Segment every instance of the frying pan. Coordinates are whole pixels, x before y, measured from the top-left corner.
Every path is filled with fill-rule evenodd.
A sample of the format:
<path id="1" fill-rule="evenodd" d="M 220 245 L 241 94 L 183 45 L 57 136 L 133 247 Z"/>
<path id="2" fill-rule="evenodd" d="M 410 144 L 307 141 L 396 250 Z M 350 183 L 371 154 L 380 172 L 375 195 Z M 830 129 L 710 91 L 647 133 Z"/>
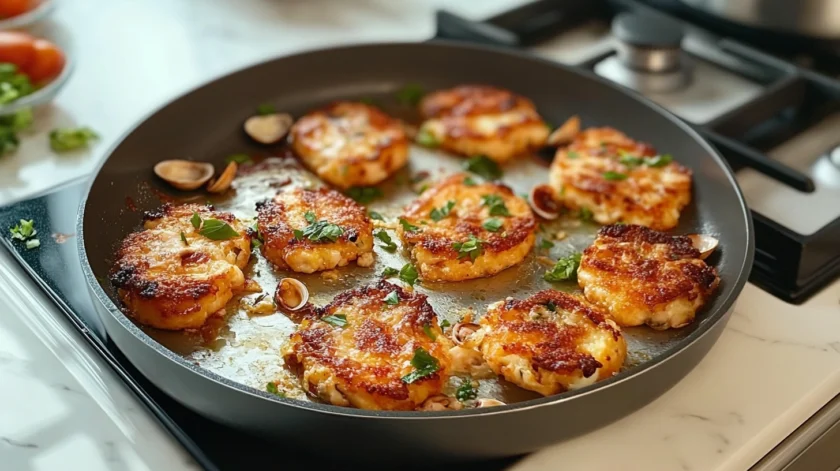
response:
<path id="1" fill-rule="evenodd" d="M 734 302 L 746 282 L 753 258 L 753 230 L 746 204 L 727 165 L 708 143 L 676 118 L 650 102 L 593 75 L 521 53 L 447 42 L 360 45 L 313 51 L 268 61 L 217 79 L 170 102 L 146 118 L 117 143 L 99 169 L 79 212 L 78 231 L 82 263 L 89 287 L 109 336 L 140 372 L 173 398 L 204 416 L 251 433 L 343 457 L 412 460 L 487 458 L 525 453 L 600 427 L 645 405 L 679 381 L 704 356 L 721 333 Z M 558 123 L 577 113 L 585 125 L 612 126 L 669 153 L 694 171 L 694 198 L 675 233 L 712 233 L 721 243 L 713 261 L 722 279 L 720 290 L 701 314 L 656 356 L 609 379 L 577 391 L 491 408 L 441 412 L 391 412 L 369 411 L 284 399 L 235 382 L 202 368 L 165 347 L 119 311 L 117 299 L 107 281 L 116 244 L 137 226 L 141 215 L 126 208 L 126 197 L 140 210 L 149 210 L 161 204 L 149 189 L 153 164 L 169 157 L 221 162 L 222 157 L 251 145 L 241 134 L 241 123 L 259 103 L 269 102 L 295 114 L 339 98 L 391 93 L 407 83 L 420 83 L 428 90 L 466 83 L 486 83 L 511 89 L 532 99 L 548 121 Z"/>

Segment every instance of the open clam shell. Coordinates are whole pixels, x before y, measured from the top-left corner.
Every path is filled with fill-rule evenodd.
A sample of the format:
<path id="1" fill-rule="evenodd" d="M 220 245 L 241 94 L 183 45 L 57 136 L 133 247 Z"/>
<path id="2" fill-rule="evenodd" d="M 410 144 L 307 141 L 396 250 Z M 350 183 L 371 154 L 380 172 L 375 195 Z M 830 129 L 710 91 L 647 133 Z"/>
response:
<path id="1" fill-rule="evenodd" d="M 718 239 L 704 234 L 691 234 L 687 236 L 691 240 L 693 245 L 700 253 L 700 259 L 705 259 L 716 249 L 719 244 Z"/>
<path id="2" fill-rule="evenodd" d="M 194 190 L 202 186 L 213 177 L 215 170 L 213 165 L 209 163 L 184 160 L 164 160 L 155 165 L 154 170 L 155 174 L 175 188 L 186 191 Z"/>
<path id="3" fill-rule="evenodd" d="M 545 184 L 534 186 L 529 194 L 528 202 L 535 214 L 546 220 L 553 220 L 559 217 L 562 211 L 562 207 L 555 197 L 556 193 L 552 187 Z"/>
<path id="4" fill-rule="evenodd" d="M 234 162 L 230 162 L 217 180 L 211 180 L 206 190 L 211 193 L 221 193 L 229 189 L 236 176 L 238 169 L 238 165 Z"/>
<path id="5" fill-rule="evenodd" d="M 256 115 L 247 119 L 244 124 L 244 129 L 248 136 L 257 142 L 263 144 L 268 145 L 277 143 L 287 135 L 294 122 L 293 118 L 290 114 L 284 113 L 277 113 L 266 115 Z"/>
<path id="6" fill-rule="evenodd" d="M 295 311 L 304 307 L 309 302 L 309 291 L 305 284 L 298 280 L 293 278 L 283 278 L 278 283 L 275 293 L 275 302 L 284 309 L 290 311 Z"/>

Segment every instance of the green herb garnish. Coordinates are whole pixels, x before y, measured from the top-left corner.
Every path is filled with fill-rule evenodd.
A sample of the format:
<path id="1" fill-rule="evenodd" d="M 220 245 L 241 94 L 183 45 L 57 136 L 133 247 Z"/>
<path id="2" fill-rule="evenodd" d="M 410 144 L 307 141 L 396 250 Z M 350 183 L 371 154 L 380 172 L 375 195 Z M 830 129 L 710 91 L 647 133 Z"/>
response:
<path id="1" fill-rule="evenodd" d="M 483 252 L 483 241 L 477 238 L 473 235 L 470 235 L 468 240 L 464 242 L 457 242 L 452 245 L 453 249 L 458 252 L 458 259 L 468 257 L 474 262 Z"/>
<path id="2" fill-rule="evenodd" d="M 463 402 L 469 400 L 475 399 L 478 395 L 478 391 L 474 388 L 470 379 L 465 378 L 460 385 L 456 391 L 455 395 L 458 400 Z"/>
<path id="3" fill-rule="evenodd" d="M 554 247 L 554 243 L 546 239 L 543 239 L 540 244 L 540 248 L 542 249 L 549 250 Z"/>
<path id="4" fill-rule="evenodd" d="M 568 151 L 566 154 L 567 158 L 572 159 L 576 159 L 580 156 L 579 155 L 577 152 L 573 151 Z"/>
<path id="5" fill-rule="evenodd" d="M 428 129 L 422 128 L 418 132 L 415 138 L 416 143 L 420 145 L 425 147 L 432 148 L 438 147 L 440 143 L 436 136 L 430 131 Z"/>
<path id="6" fill-rule="evenodd" d="M 578 218 L 583 221 L 592 221 L 594 216 L 592 212 L 589 208 L 585 207 L 583 207 L 578 210 Z"/>
<path id="7" fill-rule="evenodd" d="M 401 378 L 403 382 L 410 384 L 423 378 L 430 376 L 438 371 L 440 367 L 438 360 L 422 348 L 419 347 L 414 350 L 414 355 L 411 361 L 411 365 L 416 369 Z"/>
<path id="8" fill-rule="evenodd" d="M 491 194 L 481 196 L 482 205 L 489 207 L 489 216 L 510 216 L 509 211 L 506 206 L 504 200 L 500 195 Z"/>
<path id="9" fill-rule="evenodd" d="M 408 232 L 416 232 L 421 229 L 420 228 L 410 223 L 404 219 L 400 217 L 399 222 L 404 230 Z"/>
<path id="10" fill-rule="evenodd" d="M 557 307 L 555 303 L 552 301 L 548 301 L 545 305 L 545 306 L 549 311 L 556 312 Z"/>
<path id="11" fill-rule="evenodd" d="M 318 243 L 334 242 L 343 234 L 344 230 L 339 226 L 324 220 L 314 222 L 314 213 L 308 212 L 305 216 L 310 225 L 302 230 L 297 230 L 293 231 L 296 239 L 301 240 L 306 239 Z M 312 217 L 308 217 L 311 213 Z"/>
<path id="12" fill-rule="evenodd" d="M 23 241 L 35 236 L 37 234 L 37 230 L 34 227 L 34 220 L 28 220 L 20 219 L 18 224 L 10 228 L 11 236 L 12 239 L 19 240 Z"/>
<path id="13" fill-rule="evenodd" d="M 629 167 L 634 167 L 642 165 L 645 160 L 639 157 L 624 153 L 619 159 L 619 162 Z"/>
<path id="14" fill-rule="evenodd" d="M 436 222 L 441 220 L 448 216 L 456 204 L 454 200 L 448 200 L 445 205 L 439 208 L 434 208 L 430 213 L 430 218 Z"/>
<path id="15" fill-rule="evenodd" d="M 417 271 L 415 267 L 410 263 L 406 263 L 399 272 L 399 279 L 404 282 L 412 286 L 417 282 L 419 276 Z"/>
<path id="16" fill-rule="evenodd" d="M 611 181 L 617 181 L 624 180 L 628 178 L 628 175 L 622 173 L 611 171 L 607 171 L 602 174 L 604 178 L 605 179 Z"/>
<path id="17" fill-rule="evenodd" d="M 181 230 L 180 235 L 181 241 L 185 244 L 183 245 L 189 246 L 189 244 L 186 237 L 184 232 L 182 231 Z"/>
<path id="18" fill-rule="evenodd" d="M 315 213 L 311 211 L 307 211 L 306 213 L 305 211 L 304 217 L 307 222 L 311 224 L 316 222 L 316 217 Z"/>
<path id="19" fill-rule="evenodd" d="M 348 323 L 346 319 L 346 315 L 342 314 L 336 314 L 327 316 L 321 318 L 321 320 L 330 324 L 337 327 L 345 327 Z"/>
<path id="20" fill-rule="evenodd" d="M 266 384 L 266 390 L 267 392 L 278 396 L 282 398 L 286 398 L 286 394 L 283 392 L 278 390 L 276 383 L 272 382 L 270 382 Z"/>
<path id="21" fill-rule="evenodd" d="M 644 164 L 648 166 L 657 168 L 665 166 L 672 162 L 673 160 L 672 156 L 668 154 L 660 155 L 653 157 L 649 157 L 644 159 Z"/>
<path id="22" fill-rule="evenodd" d="M 391 267 L 387 267 L 383 270 L 382 275 L 383 277 L 388 278 L 398 275 L 401 271 Z"/>
<path id="23" fill-rule="evenodd" d="M 276 109 L 274 105 L 270 104 L 261 104 L 257 106 L 256 111 L 257 115 L 265 116 L 266 115 L 274 114 L 276 113 Z"/>
<path id="24" fill-rule="evenodd" d="M 191 223 L 194 228 L 197 229 L 201 226 L 202 220 L 200 216 L 197 212 L 194 212 L 190 220 Z"/>
<path id="25" fill-rule="evenodd" d="M 431 327 L 428 323 L 423 325 L 423 329 L 425 334 L 432 340 L 435 340 L 437 336 L 436 335 L 431 328 Z"/>
<path id="26" fill-rule="evenodd" d="M 464 178 L 463 180 L 463 184 L 468 187 L 475 186 L 477 183 L 473 178 L 468 176 L 469 177 Z"/>
<path id="27" fill-rule="evenodd" d="M 399 304 L 399 296 L 396 290 L 389 292 L 384 299 L 384 302 L 389 305 L 395 305 Z"/>
<path id="28" fill-rule="evenodd" d="M 382 246 L 385 250 L 389 252 L 393 252 L 397 249 L 397 245 L 393 241 L 387 231 L 383 229 L 378 229 L 373 235 L 382 242 Z"/>
<path id="29" fill-rule="evenodd" d="M 564 258 L 559 259 L 551 270 L 546 272 L 544 276 L 544 280 L 551 282 L 563 281 L 576 278 L 581 258 L 581 253 L 575 253 Z"/>
<path id="30" fill-rule="evenodd" d="M 384 221 L 384 217 L 379 213 L 375 211 L 369 211 L 369 217 L 372 219 L 377 220 Z"/>
<path id="31" fill-rule="evenodd" d="M 371 202 L 374 200 L 383 196 L 382 192 L 379 188 L 373 187 L 352 187 L 345 191 L 346 195 L 361 204 L 366 204 Z"/>
<path id="32" fill-rule="evenodd" d="M 439 325 L 441 328 L 442 329 L 449 327 L 451 325 L 449 321 L 445 319 L 443 319 L 439 324 Z"/>
<path id="33" fill-rule="evenodd" d="M 205 219 L 202 223 L 199 233 L 211 240 L 226 240 L 238 236 L 240 234 L 227 223 L 223 221 L 215 219 Z"/>
<path id="34" fill-rule="evenodd" d="M 497 163 L 485 156 L 480 155 L 472 157 L 463 164 L 464 169 L 470 172 L 478 175 L 487 180 L 495 180 L 501 178 L 503 174 L 501 169 Z"/>
<path id="35" fill-rule="evenodd" d="M 0 63 L 0 104 L 5 104 L 10 103 L 34 92 L 36 88 L 31 82 L 28 76 L 20 72 L 16 65 L 9 63 Z"/>
<path id="36" fill-rule="evenodd" d="M 63 152 L 75 150 L 82 148 L 87 147 L 91 141 L 98 139 L 99 136 L 91 129 L 87 127 L 82 127 L 78 128 L 61 128 L 52 130 L 49 134 L 49 140 L 51 149 L 57 152 Z"/>
<path id="37" fill-rule="evenodd" d="M 396 92 L 395 97 L 401 104 L 415 106 L 418 104 L 425 94 L 424 88 L 418 84 L 408 84 Z"/>
<path id="38" fill-rule="evenodd" d="M 503 225 L 503 220 L 496 218 L 491 218 L 484 221 L 482 225 L 483 228 L 491 232 L 498 232 Z"/>
<path id="39" fill-rule="evenodd" d="M 230 155 L 225 158 L 225 163 L 229 164 L 231 163 L 244 164 L 248 164 L 252 163 L 252 159 L 249 155 L 240 153 L 241 154 L 236 154 Z"/>

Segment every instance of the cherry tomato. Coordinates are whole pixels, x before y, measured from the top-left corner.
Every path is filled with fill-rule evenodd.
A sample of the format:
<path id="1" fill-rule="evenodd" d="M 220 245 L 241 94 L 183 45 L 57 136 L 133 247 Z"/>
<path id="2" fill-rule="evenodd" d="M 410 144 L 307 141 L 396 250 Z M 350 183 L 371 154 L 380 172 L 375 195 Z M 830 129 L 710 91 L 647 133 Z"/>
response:
<path id="1" fill-rule="evenodd" d="M 44 39 L 36 39 L 34 42 L 34 58 L 22 71 L 29 76 L 30 80 L 34 83 L 41 83 L 54 78 L 60 74 L 65 64 L 65 58 L 63 53 L 56 45 L 49 41 Z"/>
<path id="2" fill-rule="evenodd" d="M 35 38 L 25 33 L 6 31 L 0 31 L 0 63 L 13 63 L 21 69 L 25 69 L 35 57 Z"/>
<path id="3" fill-rule="evenodd" d="M 0 18 L 9 18 L 23 14 L 37 7 L 40 0 L 0 0 Z"/>

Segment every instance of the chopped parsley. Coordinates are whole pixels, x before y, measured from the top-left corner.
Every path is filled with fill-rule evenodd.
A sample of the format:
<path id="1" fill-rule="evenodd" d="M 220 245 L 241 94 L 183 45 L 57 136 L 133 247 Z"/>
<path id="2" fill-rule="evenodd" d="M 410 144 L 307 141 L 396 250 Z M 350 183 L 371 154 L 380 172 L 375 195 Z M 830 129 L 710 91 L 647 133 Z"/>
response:
<path id="1" fill-rule="evenodd" d="M 382 242 L 382 246 L 385 250 L 389 252 L 393 252 L 397 249 L 397 245 L 393 241 L 387 231 L 383 229 L 378 229 L 373 235 Z"/>
<path id="2" fill-rule="evenodd" d="M 542 249 L 549 250 L 554 247 L 554 243 L 547 239 L 543 239 L 540 244 L 540 248 Z"/>
<path id="3" fill-rule="evenodd" d="M 321 320 L 330 324 L 336 327 L 345 327 L 348 323 L 346 319 L 346 315 L 342 314 L 336 314 L 327 316 L 321 318 Z"/>
<path id="4" fill-rule="evenodd" d="M 483 244 L 484 242 L 472 235 L 470 235 L 468 240 L 464 242 L 455 242 L 452 247 L 458 252 L 458 259 L 468 257 L 474 262 L 483 252 Z"/>
<path id="5" fill-rule="evenodd" d="M 545 306 L 548 310 L 552 312 L 556 312 L 557 307 L 555 303 L 552 301 L 548 301 L 545 305 Z"/>
<path id="6" fill-rule="evenodd" d="M 415 106 L 418 104 L 425 94 L 425 90 L 420 84 L 407 84 L 395 93 L 396 98 L 401 104 Z"/>
<path id="7" fill-rule="evenodd" d="M 496 218 L 491 218 L 484 221 L 482 225 L 483 228 L 491 232 L 496 232 L 500 230 L 503 225 L 503 220 Z"/>
<path id="8" fill-rule="evenodd" d="M 594 216 L 592 212 L 589 208 L 583 207 L 579 209 L 578 214 L 578 218 L 582 220 L 583 221 L 592 221 Z"/>
<path id="9" fill-rule="evenodd" d="M 406 263 L 399 272 L 399 279 L 404 282 L 412 286 L 416 283 L 419 277 L 418 273 L 415 267 L 410 263 Z"/>
<path id="10" fill-rule="evenodd" d="M 266 391 L 269 393 L 276 395 L 280 397 L 284 398 L 287 396 L 283 392 L 278 390 L 277 385 L 277 384 L 273 382 L 270 382 L 266 384 Z"/>
<path id="11" fill-rule="evenodd" d="M 379 213 L 375 211 L 369 211 L 369 217 L 372 219 L 377 220 L 384 221 L 384 217 Z"/>
<path id="12" fill-rule="evenodd" d="M 642 165 L 645 160 L 639 157 L 624 153 L 620 156 L 619 161 L 620 163 L 625 165 L 629 167 L 634 167 Z"/>
<path id="13" fill-rule="evenodd" d="M 481 196 L 482 205 L 489 207 L 489 216 L 510 216 L 509 211 L 506 206 L 504 200 L 500 195 L 491 194 Z"/>
<path id="14" fill-rule="evenodd" d="M 258 223 L 254 222 L 251 229 L 252 229 L 254 235 L 251 239 L 251 245 L 252 249 L 260 248 L 263 244 L 262 234 L 259 232 Z"/>
<path id="15" fill-rule="evenodd" d="M 34 248 L 40 247 L 40 240 L 38 239 L 30 239 L 25 242 L 25 246 L 27 250 L 36 249 Z"/>
<path id="16" fill-rule="evenodd" d="M 606 180 L 613 181 L 617 181 L 624 180 L 628 178 L 627 174 L 611 171 L 607 171 L 602 174 L 602 175 Z"/>
<path id="17" fill-rule="evenodd" d="M 426 335 L 432 340 L 436 340 L 436 334 L 432 331 L 431 326 L 427 323 L 423 325 L 423 330 Z"/>
<path id="18" fill-rule="evenodd" d="M 305 220 L 309 223 L 311 224 L 316 222 L 316 217 L 315 213 L 311 211 L 307 211 L 304 215 Z"/>
<path id="19" fill-rule="evenodd" d="M 441 220 L 448 216 L 454 207 L 456 203 L 454 200 L 448 200 L 445 205 L 439 208 L 435 208 L 431 210 L 430 215 L 431 219 L 436 222 Z"/>
<path id="20" fill-rule="evenodd" d="M 34 92 L 36 89 L 26 74 L 20 72 L 17 66 L 8 62 L 0 63 L 0 104 L 5 104 L 10 103 Z"/>
<path id="21" fill-rule="evenodd" d="M 293 230 L 296 239 L 300 240 L 307 239 L 314 242 L 319 243 L 334 242 L 343 234 L 344 230 L 339 226 L 324 220 L 323 220 L 312 223 L 302 230 Z M 309 221 L 310 217 L 306 219 Z"/>
<path id="22" fill-rule="evenodd" d="M 559 259 L 551 270 L 545 273 L 544 278 L 546 281 L 553 282 L 575 279 L 577 275 L 577 271 L 579 267 L 581 258 L 581 253 L 575 253 L 567 257 Z"/>
<path id="23" fill-rule="evenodd" d="M 668 154 L 660 155 L 653 157 L 645 158 L 645 165 L 657 168 L 665 166 L 672 162 L 673 160 L 672 156 Z"/>
<path id="24" fill-rule="evenodd" d="M 501 169 L 496 162 L 483 155 L 480 155 L 469 158 L 463 165 L 465 170 L 480 176 L 487 180 L 495 180 L 501 178 L 503 174 Z"/>
<path id="25" fill-rule="evenodd" d="M 82 148 L 87 147 L 91 141 L 98 139 L 99 137 L 93 130 L 87 127 L 81 127 L 77 128 L 60 128 L 52 130 L 49 134 L 49 140 L 50 146 L 53 151 L 60 152 L 72 151 Z"/>
<path id="26" fill-rule="evenodd" d="M 471 186 L 475 186 L 477 183 L 473 178 L 468 176 L 462 180 L 464 185 L 469 187 Z"/>
<path id="27" fill-rule="evenodd" d="M 420 228 L 410 223 L 404 219 L 400 217 L 399 222 L 405 231 L 410 232 L 416 232 L 420 230 Z"/>
<path id="28" fill-rule="evenodd" d="M 12 239 L 23 241 L 33 237 L 37 234 L 37 230 L 34 227 L 34 220 L 28 220 L 20 219 L 18 224 L 11 228 L 10 229 Z"/>
<path id="29" fill-rule="evenodd" d="M 619 162 L 630 167 L 635 167 L 643 165 L 650 167 L 657 168 L 665 166 L 672 162 L 673 160 L 672 156 L 668 154 L 651 157 L 642 157 L 634 156 L 624 151 L 619 151 L 620 155 Z"/>
<path id="30" fill-rule="evenodd" d="M 383 196 L 383 192 L 379 188 L 373 187 L 352 187 L 346 190 L 346 195 L 361 204 L 366 204 Z"/>
<path id="31" fill-rule="evenodd" d="M 276 113 L 276 109 L 274 105 L 268 104 L 261 104 L 257 106 L 256 111 L 257 115 L 263 116 L 267 115 L 274 114 Z"/>
<path id="32" fill-rule="evenodd" d="M 384 299 L 384 302 L 389 305 L 395 305 L 399 304 L 400 299 L 399 298 L 398 292 L 396 290 L 389 292 Z"/>
<path id="33" fill-rule="evenodd" d="M 231 163 L 244 164 L 248 164 L 252 163 L 252 159 L 249 155 L 240 153 L 241 154 L 236 154 L 230 155 L 225 158 L 225 163 L 229 164 Z"/>
<path id="34" fill-rule="evenodd" d="M 478 395 L 478 391 L 474 388 L 471 379 L 465 378 L 457 389 L 455 395 L 458 400 L 463 402 L 469 400 L 475 399 Z"/>
<path id="35" fill-rule="evenodd" d="M 568 151 L 566 155 L 568 159 L 576 159 L 580 156 L 579 155 L 577 152 L 573 151 Z"/>
<path id="36" fill-rule="evenodd" d="M 180 234 L 181 241 L 185 244 L 183 245 L 189 246 L 189 244 L 183 231 L 181 231 Z"/>
<path id="37" fill-rule="evenodd" d="M 382 275 L 383 277 L 388 278 L 398 275 L 401 271 L 391 267 L 387 267 L 383 270 Z"/>
<path id="38" fill-rule="evenodd" d="M 449 327 L 451 325 L 449 321 L 445 319 L 443 319 L 439 324 L 439 325 L 441 328 L 442 329 Z"/>
<path id="39" fill-rule="evenodd" d="M 195 229 L 199 229 L 200 226 L 202 221 L 200 215 L 196 212 L 194 212 L 190 220 L 190 221 L 192 225 Z"/>
<path id="40" fill-rule="evenodd" d="M 432 375 L 438 371 L 440 367 L 439 361 L 425 350 L 419 347 L 415 349 L 411 364 L 414 368 L 414 370 L 401 378 L 403 382 L 410 384 L 421 379 Z"/>
<path id="41" fill-rule="evenodd" d="M 440 145 L 440 143 L 437 138 L 432 132 L 424 128 L 420 129 L 415 138 L 415 140 L 419 145 L 430 148 L 434 148 Z"/>
<path id="42" fill-rule="evenodd" d="M 240 235 L 238 232 L 226 222 L 216 219 L 206 219 L 202 221 L 196 212 L 192 217 L 191 222 L 195 228 L 196 226 L 196 218 L 198 222 L 200 226 L 198 233 L 212 240 L 226 240 Z"/>

